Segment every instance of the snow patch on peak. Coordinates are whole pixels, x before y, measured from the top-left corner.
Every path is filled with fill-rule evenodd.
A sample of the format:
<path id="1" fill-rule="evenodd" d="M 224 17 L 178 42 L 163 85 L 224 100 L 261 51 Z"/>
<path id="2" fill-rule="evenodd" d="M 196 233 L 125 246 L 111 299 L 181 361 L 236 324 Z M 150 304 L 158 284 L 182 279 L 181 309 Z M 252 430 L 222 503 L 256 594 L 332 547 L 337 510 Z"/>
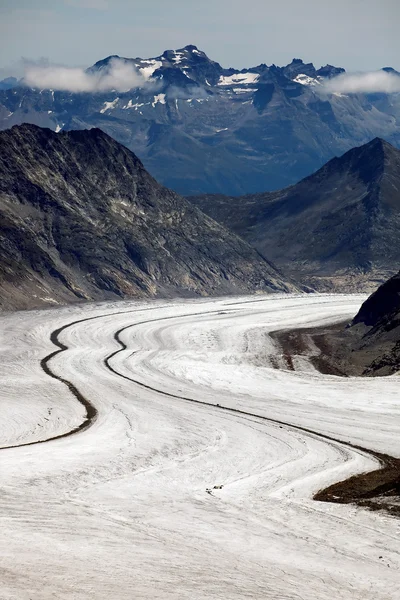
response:
<path id="1" fill-rule="evenodd" d="M 100 111 L 100 113 L 104 114 L 107 110 L 111 110 L 115 108 L 119 98 L 117 97 L 116 99 L 110 102 L 104 102 L 104 106 Z"/>
<path id="2" fill-rule="evenodd" d="M 236 84 L 240 84 L 244 85 L 256 83 L 259 79 L 259 74 L 255 73 L 248 72 L 244 73 L 240 73 L 229 76 L 221 76 L 217 85 L 220 86 L 227 86 Z"/>
<path id="3" fill-rule="evenodd" d="M 147 82 L 153 74 L 157 69 L 161 68 L 163 63 L 158 60 L 150 59 L 148 60 L 143 60 L 142 63 L 148 66 L 146 66 L 139 68 L 139 71 Z"/>
<path id="4" fill-rule="evenodd" d="M 164 94 L 159 94 L 155 96 L 154 97 L 154 101 L 152 102 L 152 106 L 155 107 L 157 103 L 164 104 L 165 106 L 166 102 L 166 95 Z"/>
<path id="5" fill-rule="evenodd" d="M 313 78 L 305 74 L 298 74 L 293 80 L 293 81 L 302 85 L 307 85 L 312 86 L 321 85 L 321 77 Z"/>
<path id="6" fill-rule="evenodd" d="M 185 59 L 185 55 L 183 53 L 175 51 L 172 60 L 175 64 L 176 65 L 180 64 Z"/>
<path id="7" fill-rule="evenodd" d="M 128 102 L 128 104 L 122 107 L 125 111 L 125 109 L 129 109 L 133 108 L 136 110 L 140 107 L 144 106 L 144 103 L 135 103 L 134 105 L 131 99 Z"/>

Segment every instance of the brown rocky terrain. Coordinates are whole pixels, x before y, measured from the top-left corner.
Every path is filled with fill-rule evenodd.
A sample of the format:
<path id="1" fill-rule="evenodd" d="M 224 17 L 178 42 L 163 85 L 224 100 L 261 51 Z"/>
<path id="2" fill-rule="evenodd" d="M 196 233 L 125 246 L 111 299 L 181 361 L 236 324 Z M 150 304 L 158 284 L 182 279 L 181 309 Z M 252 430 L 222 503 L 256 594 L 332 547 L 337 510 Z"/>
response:
<path id="1" fill-rule="evenodd" d="M 276 332 L 271 335 L 281 346 L 290 369 L 292 355 L 306 355 L 321 372 L 341 376 L 380 376 L 393 375 L 400 371 L 400 273 L 397 273 L 369 296 L 351 322 L 313 328 Z"/>
<path id="2" fill-rule="evenodd" d="M 309 355 L 311 347 L 318 349 L 311 352 L 311 359 L 322 372 L 346 376 L 381 376 L 392 375 L 400 371 L 400 272 L 378 288 L 362 305 L 358 313 L 350 323 L 341 323 L 332 326 L 276 333 L 275 337 L 286 350 L 287 355 L 298 354 Z"/>

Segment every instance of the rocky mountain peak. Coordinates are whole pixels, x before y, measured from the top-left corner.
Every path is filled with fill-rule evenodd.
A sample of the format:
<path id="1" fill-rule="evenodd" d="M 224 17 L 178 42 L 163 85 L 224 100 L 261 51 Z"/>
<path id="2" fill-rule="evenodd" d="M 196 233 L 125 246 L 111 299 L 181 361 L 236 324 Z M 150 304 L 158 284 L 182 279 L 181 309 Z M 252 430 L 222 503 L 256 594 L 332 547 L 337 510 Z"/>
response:
<path id="1" fill-rule="evenodd" d="M 317 75 L 321 77 L 328 78 L 336 77 L 338 75 L 345 73 L 345 69 L 340 67 L 336 67 L 332 65 L 328 64 L 324 66 L 317 70 Z"/>
<path id="2" fill-rule="evenodd" d="M 0 81 L 0 90 L 6 90 L 11 89 L 17 86 L 18 84 L 18 79 L 15 77 L 6 77 L 6 78 Z"/>
<path id="3" fill-rule="evenodd" d="M 285 76 L 291 79 L 295 79 L 296 76 L 301 75 L 305 75 L 314 79 L 317 75 L 316 69 L 312 63 L 304 63 L 302 59 L 294 58 L 291 63 L 286 66 L 282 69 Z"/>
<path id="4" fill-rule="evenodd" d="M 109 55 L 109 56 L 96 62 L 96 63 L 87 69 L 86 70 L 87 73 L 92 73 L 101 70 L 107 69 L 112 61 L 117 60 L 129 61 L 130 59 L 125 58 L 121 57 L 118 55 Z"/>
<path id="5" fill-rule="evenodd" d="M 382 138 L 376 137 L 369 142 L 360 146 L 353 148 L 340 157 L 333 159 L 326 164 L 318 173 L 328 174 L 336 171 L 353 173 L 359 177 L 365 183 L 371 183 L 378 180 L 386 169 L 394 167 L 400 172 L 400 151 Z"/>
<path id="6" fill-rule="evenodd" d="M 110 143 L 120 145 L 98 127 L 94 127 L 86 130 L 79 130 L 61 131 L 56 137 L 52 129 L 39 127 L 36 125 L 28 123 L 23 124 L 13 126 L 11 129 L 1 132 L 1 138 L 3 146 L 9 143 L 16 147 L 30 146 L 38 148 L 40 147 L 44 148 L 47 141 L 55 143 L 63 139 L 68 139 L 78 143 L 81 142 L 88 146 L 88 150 L 96 148 L 99 150 L 102 144 L 110 145 Z M 143 169 L 143 166 L 139 159 L 132 153 L 132 156 Z"/>
<path id="7" fill-rule="evenodd" d="M 382 70 L 386 72 L 400 76 L 400 72 L 391 67 L 383 67 Z"/>
<path id="8" fill-rule="evenodd" d="M 400 153 L 400 151 L 393 146 L 385 140 L 379 137 L 375 137 L 369 142 L 363 145 L 364 151 L 391 153 L 391 152 Z"/>
<path id="9" fill-rule="evenodd" d="M 300 279 L 303 284 L 327 290 L 335 277 L 339 275 L 336 285 L 352 289 L 371 284 L 393 274 L 400 263 L 400 246 L 398 234 L 400 223 L 400 151 L 378 137 L 361 146 L 354 148 L 340 157 L 332 159 L 323 167 L 295 185 L 280 191 L 226 199 L 205 197 L 196 201 L 197 206 L 244 238 L 272 260 L 287 273 Z"/>
<path id="10" fill-rule="evenodd" d="M 355 325 L 361 323 L 368 327 L 373 327 L 378 325 L 384 320 L 389 320 L 392 315 L 400 312 L 400 273 L 398 273 L 383 284 L 363 303 L 359 311 L 353 320 L 352 324 Z M 399 325 L 397 320 L 396 325 Z"/>
<path id="11" fill-rule="evenodd" d="M 174 63 L 178 65 L 189 62 L 189 63 L 206 62 L 212 63 L 213 61 L 208 57 L 204 51 L 199 50 L 196 46 L 192 45 L 188 45 L 182 48 L 174 50 L 165 50 L 159 58 Z"/>
<path id="12" fill-rule="evenodd" d="M 221 66 L 217 63 L 208 58 L 208 56 L 194 45 L 191 44 L 176 50 L 166 50 L 159 56 L 152 58 L 131 58 L 121 57 L 117 55 L 111 55 L 97 62 L 92 66 L 87 69 L 87 73 L 93 73 L 101 70 L 106 72 L 114 60 L 118 60 L 123 61 L 132 65 L 142 74 L 145 80 L 161 80 L 160 90 L 164 91 L 170 86 L 186 88 L 191 85 L 216 85 L 223 70 Z"/>

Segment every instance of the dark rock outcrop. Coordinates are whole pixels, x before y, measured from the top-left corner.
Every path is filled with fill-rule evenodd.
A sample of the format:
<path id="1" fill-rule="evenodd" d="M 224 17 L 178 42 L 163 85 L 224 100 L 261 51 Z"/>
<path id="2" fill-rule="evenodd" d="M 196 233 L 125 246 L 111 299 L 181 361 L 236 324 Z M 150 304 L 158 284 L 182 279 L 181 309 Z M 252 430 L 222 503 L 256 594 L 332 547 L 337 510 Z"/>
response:
<path id="1" fill-rule="evenodd" d="M 392 374 L 400 370 L 400 273 L 398 273 L 380 286 L 363 304 L 353 320 L 349 329 L 353 337 L 351 350 L 354 355 L 363 366 L 363 375 L 385 375 Z"/>
<path id="2" fill-rule="evenodd" d="M 400 371 L 400 272 L 383 284 L 364 302 L 354 319 L 347 324 L 341 323 L 329 326 L 291 331 L 275 332 L 273 336 L 282 349 L 282 354 L 291 366 L 294 355 L 305 355 L 313 362 L 315 367 L 324 373 L 343 376 L 381 376 L 392 375 Z"/>
<path id="3" fill-rule="evenodd" d="M 397 321 L 397 315 L 400 314 L 400 273 L 398 273 L 380 286 L 362 305 L 359 311 L 353 320 L 352 325 L 362 324 L 367 327 L 379 328 L 388 331 L 392 329 L 399 324 Z"/>

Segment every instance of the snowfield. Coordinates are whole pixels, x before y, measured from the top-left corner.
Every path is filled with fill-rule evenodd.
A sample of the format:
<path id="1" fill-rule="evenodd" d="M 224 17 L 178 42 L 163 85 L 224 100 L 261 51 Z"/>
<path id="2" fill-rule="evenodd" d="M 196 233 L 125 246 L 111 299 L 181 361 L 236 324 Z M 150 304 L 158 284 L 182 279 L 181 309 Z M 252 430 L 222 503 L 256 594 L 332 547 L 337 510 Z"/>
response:
<path id="1" fill-rule="evenodd" d="M 378 468 L 376 458 L 347 444 L 351 443 L 400 457 L 400 419 L 399 380 L 395 376 L 382 379 L 340 378 L 317 373 L 303 357 L 295 359 L 296 372 L 289 371 L 267 332 L 349 319 L 360 307 L 362 296 L 294 295 L 188 300 L 106 303 L 1 315 L 0 349 L 0 519 L 0 600 L 63 600 L 220 599 L 323 600 L 327 599 L 388 600 L 400 598 L 400 522 L 392 517 L 353 506 L 316 502 L 311 498 L 317 490 L 353 474 Z"/>

